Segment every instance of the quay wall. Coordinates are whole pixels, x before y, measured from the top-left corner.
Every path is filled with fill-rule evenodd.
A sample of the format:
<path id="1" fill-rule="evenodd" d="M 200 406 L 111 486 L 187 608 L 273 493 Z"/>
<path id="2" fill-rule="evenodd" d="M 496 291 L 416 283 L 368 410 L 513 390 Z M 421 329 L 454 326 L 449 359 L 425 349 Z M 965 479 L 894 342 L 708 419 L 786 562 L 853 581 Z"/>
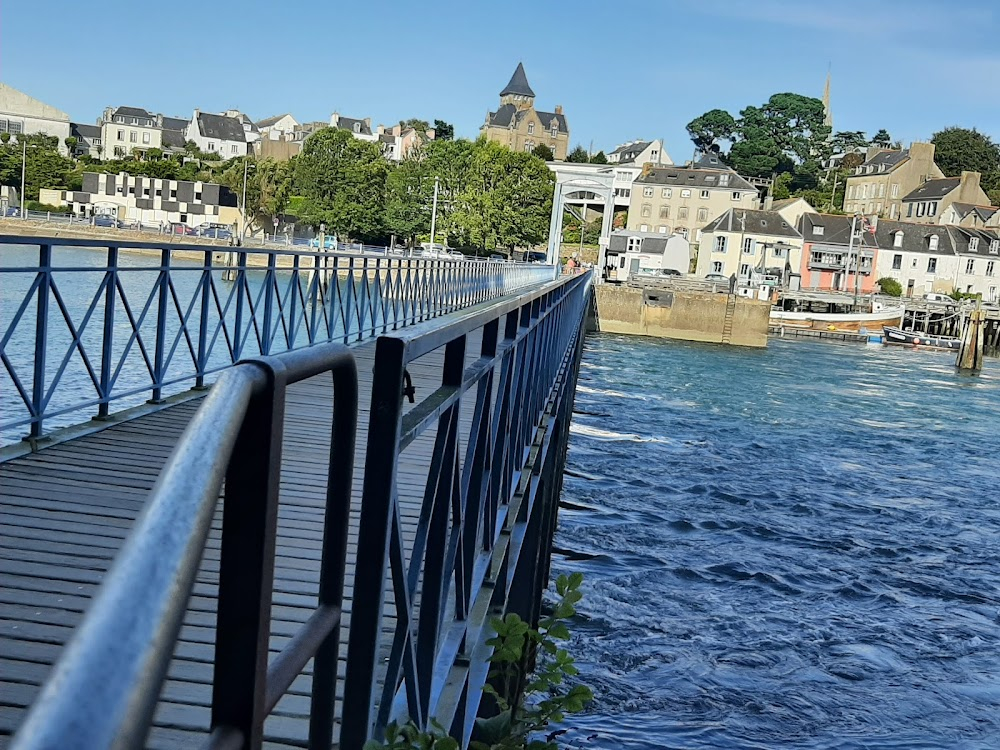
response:
<path id="1" fill-rule="evenodd" d="M 728 343 L 740 346 L 763 347 L 767 345 L 770 302 L 707 292 L 636 288 L 603 284 L 596 287 L 596 319 L 594 329 L 604 332 L 638 335 L 713 343 Z M 731 325 L 727 332 L 726 317 L 731 307 Z"/>

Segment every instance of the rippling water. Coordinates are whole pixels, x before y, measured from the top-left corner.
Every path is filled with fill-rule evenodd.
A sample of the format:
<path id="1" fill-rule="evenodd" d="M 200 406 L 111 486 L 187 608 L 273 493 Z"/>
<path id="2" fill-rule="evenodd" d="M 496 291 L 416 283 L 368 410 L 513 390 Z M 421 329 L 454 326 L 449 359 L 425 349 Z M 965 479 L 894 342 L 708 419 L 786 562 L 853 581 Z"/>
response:
<path id="1" fill-rule="evenodd" d="M 585 595 L 571 648 L 597 697 L 586 714 L 573 718 L 566 745 L 583 748 L 982 748 L 1000 746 L 1000 470 L 1000 363 L 992 359 L 979 377 L 956 375 L 951 354 L 778 341 L 759 351 L 604 335 L 588 338 L 577 396 L 558 536 L 555 572 L 585 571 Z"/>

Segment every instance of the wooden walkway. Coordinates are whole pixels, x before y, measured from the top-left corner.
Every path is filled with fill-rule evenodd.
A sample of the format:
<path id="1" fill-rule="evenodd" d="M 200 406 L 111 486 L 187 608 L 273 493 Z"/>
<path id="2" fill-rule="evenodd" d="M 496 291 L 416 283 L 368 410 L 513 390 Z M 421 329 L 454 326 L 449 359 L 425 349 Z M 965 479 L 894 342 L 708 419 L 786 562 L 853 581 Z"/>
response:
<path id="1" fill-rule="evenodd" d="M 7 746 L 85 610 L 130 529 L 172 448 L 200 402 L 193 400 L 0 464 L 0 749 Z M 315 608 L 329 445 L 330 378 L 323 375 L 290 387 L 287 399 L 271 639 L 272 655 L 284 645 Z M 221 518 L 220 504 L 148 742 L 150 748 L 198 747 L 206 736 L 209 720 Z M 265 731 L 267 747 L 304 746 L 307 738 L 311 663 L 267 720 Z M 407 449 L 400 461 L 398 483 L 406 540 L 410 540 L 422 498 L 435 431 L 429 430 Z M 356 542 L 375 343 L 368 342 L 353 349 L 359 370 L 359 411 L 351 537 Z M 419 400 L 440 384 L 441 352 L 433 352 L 409 367 Z M 354 551 L 350 550 L 345 591 L 345 622 L 341 643 L 342 663 L 350 620 Z M 478 337 L 469 336 L 467 360 L 478 354 Z M 385 654 L 393 625 L 391 618 L 383 623 Z"/>

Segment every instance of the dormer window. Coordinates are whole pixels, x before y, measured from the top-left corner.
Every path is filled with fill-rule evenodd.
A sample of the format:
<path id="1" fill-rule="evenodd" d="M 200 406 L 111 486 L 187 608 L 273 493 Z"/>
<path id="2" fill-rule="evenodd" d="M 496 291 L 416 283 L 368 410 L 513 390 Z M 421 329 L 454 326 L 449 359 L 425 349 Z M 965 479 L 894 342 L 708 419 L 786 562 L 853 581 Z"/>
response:
<path id="1" fill-rule="evenodd" d="M 825 226 L 817 225 L 812 227 L 812 234 L 815 236 L 823 236 L 825 231 Z"/>
<path id="2" fill-rule="evenodd" d="M 979 241 L 979 237 L 972 237 L 969 241 L 969 246 L 968 248 L 970 252 L 976 252 L 978 249 Z"/>
<path id="3" fill-rule="evenodd" d="M 729 182 L 729 174 L 723 174 L 719 176 L 719 182 L 720 186 L 728 186 Z"/>
<path id="4" fill-rule="evenodd" d="M 1000 253 L 1000 240 L 995 239 L 990 241 L 989 250 L 990 254 L 996 254 Z"/>
<path id="5" fill-rule="evenodd" d="M 902 231 L 896 231 L 893 236 L 893 247 L 898 248 L 902 247 L 903 240 L 903 236 L 904 236 Z"/>
<path id="6" fill-rule="evenodd" d="M 529 135 L 535 134 L 534 133 L 535 128 L 533 122 L 529 122 L 528 124 L 527 131 Z"/>
<path id="7" fill-rule="evenodd" d="M 355 133 L 359 133 L 361 132 L 361 128 L 360 123 L 355 123 L 353 127 L 353 129 Z"/>
<path id="8" fill-rule="evenodd" d="M 931 234 L 928 241 L 930 250 L 935 250 L 938 248 L 939 238 L 937 234 Z"/>

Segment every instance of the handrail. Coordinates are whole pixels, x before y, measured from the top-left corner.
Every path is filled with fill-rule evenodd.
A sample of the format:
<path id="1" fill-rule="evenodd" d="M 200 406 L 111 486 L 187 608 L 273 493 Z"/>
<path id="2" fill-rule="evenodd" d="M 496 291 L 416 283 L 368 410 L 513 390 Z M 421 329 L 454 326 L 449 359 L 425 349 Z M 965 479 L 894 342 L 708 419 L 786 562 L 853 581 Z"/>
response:
<path id="1" fill-rule="evenodd" d="M 341 344 L 327 344 L 243 363 L 225 370 L 184 432 L 83 621 L 63 653 L 13 742 L 14 750 L 132 748 L 143 746 L 197 573 L 222 485 L 225 479 L 210 747 L 260 747 L 264 719 L 309 659 L 315 657 L 310 724 L 311 747 L 329 747 L 332 741 L 334 702 L 357 415 L 357 371 L 352 353 Z M 332 432 L 317 610 L 269 667 L 268 653 L 285 393 L 286 386 L 324 372 L 333 373 Z"/>
<path id="2" fill-rule="evenodd" d="M 591 273 L 561 278 L 512 298 L 477 305 L 434 326 L 421 324 L 377 339 L 350 632 L 340 748 L 359 750 L 369 738 L 378 738 L 390 720 L 408 718 L 427 729 L 437 720 L 465 746 L 480 707 L 486 675 L 488 619 L 494 608 L 519 614 L 529 623 L 537 624 L 541 589 L 545 587 L 577 368 L 591 286 Z M 426 483 L 416 528 L 404 535 L 395 480 L 401 454 L 422 435 L 434 436 Z M 405 412 L 401 397 L 407 365 L 442 347 L 441 384 Z M 395 606 L 395 628 L 389 658 L 383 662 L 380 639 L 388 580 Z M 467 356 L 468 337 L 481 330 L 479 357 Z M 471 415 L 468 425 L 459 416 Z"/>
<path id="3" fill-rule="evenodd" d="M 155 404 L 188 386 L 203 388 L 216 373 L 249 356 L 265 356 L 326 342 L 353 343 L 527 288 L 553 277 L 551 266 L 318 251 L 133 241 L 111 237 L 89 239 L 0 235 L 0 246 L 16 244 L 37 247 L 37 262 L 0 265 L 0 287 L 6 290 L 0 310 L 0 388 L 10 395 L 0 405 L 0 444 L 21 438 L 26 427 L 30 442 L 46 437 L 46 423 L 63 426 L 90 416 L 108 420 L 114 407 L 138 406 L 146 399 Z M 80 248 L 90 248 L 106 255 L 81 255 Z M 127 255 L 130 250 L 146 251 L 146 255 Z M 60 262 L 69 251 L 71 263 Z"/>

